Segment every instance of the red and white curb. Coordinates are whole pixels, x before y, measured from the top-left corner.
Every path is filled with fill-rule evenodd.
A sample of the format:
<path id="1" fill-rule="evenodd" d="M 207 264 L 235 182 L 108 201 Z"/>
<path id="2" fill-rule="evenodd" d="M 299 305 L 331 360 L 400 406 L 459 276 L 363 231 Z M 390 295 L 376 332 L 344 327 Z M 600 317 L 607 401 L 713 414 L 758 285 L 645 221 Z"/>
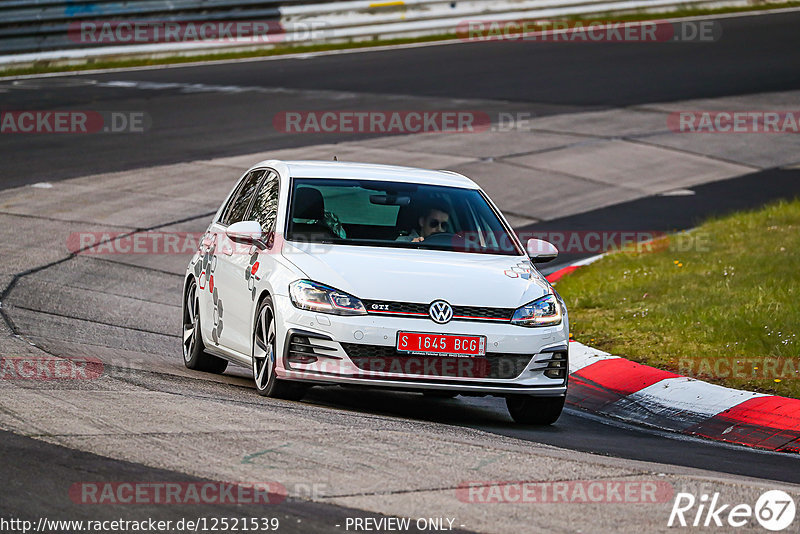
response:
<path id="1" fill-rule="evenodd" d="M 734 389 L 698 380 L 630 361 L 573 341 L 570 345 L 569 363 L 570 371 L 570 384 L 567 403 L 578 408 L 626 421 L 691 435 L 775 451 L 800 453 L 800 400 Z M 558 270 L 547 277 L 551 283 L 568 273 L 599 258 L 598 256 Z"/>

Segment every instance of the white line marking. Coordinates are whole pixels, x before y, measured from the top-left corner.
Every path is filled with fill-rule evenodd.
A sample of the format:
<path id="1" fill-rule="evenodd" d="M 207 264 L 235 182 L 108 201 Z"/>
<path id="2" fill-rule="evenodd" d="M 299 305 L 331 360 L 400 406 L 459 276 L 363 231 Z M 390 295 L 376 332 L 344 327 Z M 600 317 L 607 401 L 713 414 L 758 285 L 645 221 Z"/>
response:
<path id="1" fill-rule="evenodd" d="M 688 189 L 676 189 L 674 190 L 668 191 L 660 193 L 659 196 L 663 196 L 667 197 L 672 196 L 690 196 L 695 195 L 695 191 Z"/>

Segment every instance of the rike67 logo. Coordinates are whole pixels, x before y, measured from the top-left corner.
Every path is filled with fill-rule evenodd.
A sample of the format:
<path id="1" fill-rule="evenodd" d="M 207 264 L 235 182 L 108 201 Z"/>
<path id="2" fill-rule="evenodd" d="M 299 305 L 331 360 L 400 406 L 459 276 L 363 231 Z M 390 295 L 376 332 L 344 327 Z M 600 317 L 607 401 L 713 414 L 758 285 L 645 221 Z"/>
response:
<path id="1" fill-rule="evenodd" d="M 721 527 L 734 528 L 754 525 L 754 520 L 765 529 L 773 532 L 782 531 L 792 525 L 797 511 L 794 498 L 782 490 L 770 490 L 762 494 L 757 500 L 754 506 L 744 503 L 736 504 L 724 503 L 717 491 L 711 496 L 704 493 L 698 499 L 692 493 L 677 492 L 668 521 L 668 526 L 693 527 Z"/>

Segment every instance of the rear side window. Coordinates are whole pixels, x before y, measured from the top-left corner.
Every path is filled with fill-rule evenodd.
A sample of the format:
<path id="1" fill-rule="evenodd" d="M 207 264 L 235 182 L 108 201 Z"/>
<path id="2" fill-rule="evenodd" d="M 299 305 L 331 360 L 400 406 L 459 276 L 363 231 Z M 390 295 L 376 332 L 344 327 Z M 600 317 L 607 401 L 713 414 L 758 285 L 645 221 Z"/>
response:
<path id="1" fill-rule="evenodd" d="M 232 196 L 219 221 L 223 225 L 229 225 L 244 220 L 247 208 L 259 182 L 259 181 L 266 171 L 264 169 L 251 171 L 241 182 L 235 193 Z"/>

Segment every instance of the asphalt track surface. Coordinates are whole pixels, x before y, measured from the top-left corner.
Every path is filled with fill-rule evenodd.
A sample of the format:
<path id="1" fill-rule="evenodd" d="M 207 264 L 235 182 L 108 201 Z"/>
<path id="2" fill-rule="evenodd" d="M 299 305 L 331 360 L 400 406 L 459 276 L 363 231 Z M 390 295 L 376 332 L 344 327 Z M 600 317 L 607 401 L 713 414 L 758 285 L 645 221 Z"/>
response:
<path id="1" fill-rule="evenodd" d="M 56 520 L 68 518 L 72 520 L 112 521 L 121 519 L 135 521 L 151 518 L 155 521 L 170 521 L 174 524 L 182 519 L 197 521 L 201 518 L 251 518 L 278 519 L 279 531 L 294 533 L 327 533 L 346 523 L 347 518 L 372 518 L 377 520 L 384 516 L 348 508 L 298 499 L 287 499 L 271 494 L 267 499 L 275 499 L 275 503 L 235 504 L 183 504 L 175 506 L 165 506 L 159 503 L 130 505 L 122 503 L 107 505 L 82 505 L 82 513 L 76 515 L 77 508 L 66 488 L 85 482 L 88 475 L 94 483 L 114 483 L 122 478 L 132 481 L 151 481 L 161 483 L 201 484 L 214 482 L 170 471 L 112 459 L 55 445 L 0 430 L 0 455 L 3 459 L 3 474 L 6 485 L 3 492 L 2 511 L 4 518 L 12 517 L 37 523 L 44 513 L 41 503 L 47 502 L 47 519 Z M 419 532 L 413 521 L 409 532 Z M 453 532 L 465 532 L 458 528 Z"/>
<path id="2" fill-rule="evenodd" d="M 465 101 L 490 111 L 530 111 L 538 115 L 800 88 L 800 36 L 797 31 L 800 13 L 722 19 L 724 39 L 712 47 L 700 44 L 586 45 L 507 43 L 460 44 L 296 59 L 122 72 L 30 81 L 15 85 L 0 81 L 2 109 L 87 109 L 144 110 L 166 127 L 154 129 L 150 136 L 17 136 L 2 140 L 0 152 L 4 167 L 0 188 L 88 174 L 331 141 L 326 135 L 287 136 L 273 130 L 271 118 L 277 111 L 299 109 L 464 109 Z M 698 468 L 800 484 L 798 458 L 667 434 L 590 416 L 570 409 L 552 428 L 532 429 L 512 425 L 500 398 L 429 400 L 417 395 L 377 391 L 352 395 L 348 390 L 316 388 L 304 403 L 469 427 L 566 448 L 631 459 Z M 798 172 L 775 170 L 695 188 L 695 195 L 667 201 L 653 197 L 530 227 L 536 229 L 580 230 L 585 227 L 625 230 L 633 219 L 639 227 L 668 230 L 689 227 L 705 216 L 758 205 L 763 201 L 797 196 Z M 87 471 L 100 480 L 127 472 L 128 478 L 190 480 L 183 474 L 152 472 L 140 465 L 119 462 L 3 433 L 0 477 L 12 483 L 3 489 L 3 502 L 15 517 L 41 516 L 41 504 L 52 491 L 53 503 L 68 509 L 62 489 L 65 480 L 85 480 Z M 331 506 L 297 502 L 282 511 L 288 522 L 303 517 L 305 532 L 322 531 L 329 521 L 354 512 Z M 101 83 L 121 80 L 181 84 L 172 88 L 140 89 L 105 87 Z M 270 89 L 241 91 L 210 89 L 186 94 L 187 84 Z M 242 387 L 242 395 L 256 395 L 250 387 Z"/>
<path id="3" fill-rule="evenodd" d="M 742 447 L 716 443 L 655 430 L 651 430 L 587 414 L 567 407 L 556 424 L 546 428 L 521 427 L 512 423 L 504 413 L 505 403 L 500 399 L 492 397 L 476 398 L 459 397 L 448 400 L 434 400 L 411 394 L 404 395 L 380 392 L 360 392 L 357 396 L 341 388 L 318 388 L 311 391 L 304 402 L 362 411 L 366 408 L 372 413 L 460 425 L 498 434 L 573 450 L 637 460 L 711 470 L 719 472 L 791 483 L 800 483 L 797 457 L 793 455 L 756 451 Z"/>
<path id="4" fill-rule="evenodd" d="M 587 231 L 628 232 L 641 232 L 666 233 L 691 229 L 711 217 L 718 217 L 737 211 L 755 209 L 765 204 L 783 199 L 800 198 L 800 169 L 770 169 L 721 181 L 704 184 L 690 188 L 693 194 L 684 196 L 650 196 L 570 216 L 550 220 L 518 228 L 518 232 L 543 232 L 545 239 L 548 232 L 570 231 L 575 232 Z M 545 265 L 542 271 L 547 273 L 596 253 L 562 251 L 553 265 Z"/>
<path id="5" fill-rule="evenodd" d="M 800 12 L 720 19 L 722 38 L 714 43 L 600 43 L 475 42 L 273 61 L 258 61 L 134 71 L 0 83 L 0 100 L 3 110 L 111 110 L 145 111 L 156 126 L 146 135 L 19 135 L 2 139 L 0 157 L 3 164 L 1 187 L 170 163 L 361 138 L 367 135 L 319 134 L 286 135 L 272 128 L 275 113 L 292 110 L 428 110 L 465 109 L 483 111 L 493 116 L 502 111 L 531 113 L 537 116 L 671 101 L 797 89 L 800 85 L 800 36 L 797 31 Z M 152 88 L 102 87 L 97 84 L 124 81 L 163 84 Z"/>

